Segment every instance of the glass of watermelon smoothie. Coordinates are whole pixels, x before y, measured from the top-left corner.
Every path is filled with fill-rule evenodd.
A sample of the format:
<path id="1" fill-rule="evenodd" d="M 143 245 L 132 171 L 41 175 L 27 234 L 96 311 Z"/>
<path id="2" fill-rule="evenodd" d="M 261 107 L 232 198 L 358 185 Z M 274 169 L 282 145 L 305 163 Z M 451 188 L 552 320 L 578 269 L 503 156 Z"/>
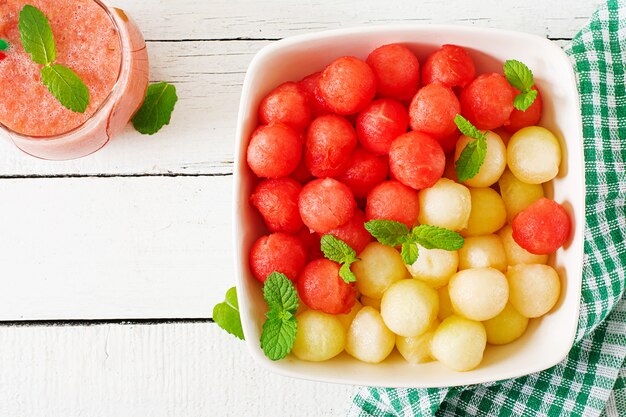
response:
<path id="1" fill-rule="evenodd" d="M 0 38 L 10 43 L 10 49 L 0 56 L 0 75 L 3 85 L 0 89 L 0 135 L 11 139 L 24 152 L 43 159 L 62 160 L 77 158 L 90 154 L 101 148 L 113 137 L 121 132 L 143 102 L 148 84 L 148 58 L 146 46 L 142 35 L 135 23 L 120 9 L 110 7 L 97 0 L 0 0 Z M 67 109 L 51 94 L 41 81 L 41 65 L 34 62 L 22 46 L 18 29 L 19 13 L 26 3 L 38 8 L 47 16 L 54 34 L 56 49 L 56 62 L 72 69 L 89 88 L 90 101 L 85 113 L 77 113 Z"/>

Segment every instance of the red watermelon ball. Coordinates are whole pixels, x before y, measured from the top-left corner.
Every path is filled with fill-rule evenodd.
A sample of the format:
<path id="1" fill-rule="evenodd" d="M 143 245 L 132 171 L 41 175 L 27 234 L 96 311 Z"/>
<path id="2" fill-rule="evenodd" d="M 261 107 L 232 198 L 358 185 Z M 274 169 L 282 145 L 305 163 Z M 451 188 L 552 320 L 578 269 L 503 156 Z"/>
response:
<path id="1" fill-rule="evenodd" d="M 280 123 L 273 123 L 275 124 L 261 126 L 254 131 L 250 139 L 247 151 L 247 161 L 249 166 L 258 177 L 265 178 L 277 178 L 287 176 L 293 172 L 300 162 L 302 151 L 302 140 L 300 135 L 294 130 L 288 126 Z"/>
<path id="2" fill-rule="evenodd" d="M 351 247 L 358 255 L 373 238 L 364 226 L 365 221 L 365 214 L 359 208 L 355 209 L 353 217 L 346 223 L 338 228 L 329 231 L 328 233 L 343 241 Z"/>
<path id="3" fill-rule="evenodd" d="M 353 285 L 347 283 L 339 276 L 340 264 L 326 259 L 318 259 L 308 263 L 304 268 L 298 278 L 298 293 L 301 299 L 309 308 L 331 314 L 348 314 L 355 303 L 356 299 L 356 291 Z"/>
<path id="4" fill-rule="evenodd" d="M 376 77 L 376 83 L 378 96 L 392 98 L 399 100 L 409 100 L 416 92 L 419 84 L 420 76 L 420 69 L 418 60 L 414 53 L 405 46 L 398 44 L 388 44 L 375 49 L 368 57 L 366 61 L 368 65 L 372 68 Z"/>
<path id="5" fill-rule="evenodd" d="M 536 87 L 532 87 L 533 90 L 537 90 L 537 97 L 530 107 L 523 111 L 514 108 L 508 121 L 503 126 L 506 131 L 510 133 L 514 133 L 525 127 L 537 125 L 541 119 L 542 113 L 542 107 L 543 107 L 541 94 Z M 512 87 L 515 96 L 519 95 L 520 91 Z"/>
<path id="6" fill-rule="evenodd" d="M 462 91 L 460 95 L 460 101 L 462 113 L 475 127 L 481 130 L 492 130 L 498 128 L 508 121 L 513 110 L 514 94 L 509 83 L 504 76 L 496 73 L 481 74 L 465 88 Z"/>
<path id="7" fill-rule="evenodd" d="M 311 231 L 306 228 L 302 228 L 296 235 L 303 242 L 305 249 L 307 253 L 307 262 L 315 259 L 323 258 L 324 256 L 321 250 L 321 238 L 319 234 Z"/>
<path id="8" fill-rule="evenodd" d="M 313 231 L 323 234 L 344 224 L 353 216 L 356 203 L 353 195 L 348 186 L 332 178 L 312 180 L 304 186 L 299 196 L 299 207 L 300 215 L 305 225 Z"/>
<path id="9" fill-rule="evenodd" d="M 339 58 L 330 64 L 323 72 L 319 81 L 319 85 L 321 96 L 329 108 L 335 113 L 341 115 L 348 115 L 356 113 L 362 110 L 373 98 L 376 92 L 376 82 L 374 74 L 371 68 L 363 61 L 355 57 L 346 56 Z"/>
<path id="10" fill-rule="evenodd" d="M 461 109 L 459 101 L 457 97 L 451 89 L 438 82 L 435 82 L 422 87 L 414 97 L 411 102 L 409 108 L 410 125 L 412 130 L 420 131 L 428 134 L 439 141 L 449 137 L 458 131 L 454 120 L 456 115 L 461 113 Z"/>
<path id="11" fill-rule="evenodd" d="M 371 102 L 358 116 L 356 124 L 356 132 L 359 141 L 364 148 L 375 155 L 384 155 L 388 154 L 391 144 L 395 138 L 407 131 L 409 121 L 409 117 L 406 109 L 403 104 L 398 101 L 390 99 L 379 99 Z"/>
<path id="12" fill-rule="evenodd" d="M 311 114 L 305 92 L 298 84 L 291 82 L 286 82 L 269 93 L 261 102 L 259 108 L 259 118 L 262 124 L 270 124 L 276 122 L 285 124 L 298 131 L 302 131 L 307 127 L 311 120 Z"/>
<path id="13" fill-rule="evenodd" d="M 475 66 L 467 50 L 459 46 L 446 44 L 428 57 L 423 66 L 422 71 L 422 84 L 428 84 L 439 82 L 448 87 L 459 87 L 463 88 L 470 84 L 475 77 Z"/>
<path id="14" fill-rule="evenodd" d="M 445 168 L 445 154 L 440 144 L 430 136 L 424 133 L 416 131 L 412 131 L 398 137 L 392 144 L 389 154 L 389 159 L 390 171 L 393 177 L 402 183 L 416 190 L 419 190 L 430 187 L 436 183 L 442 176 Z"/>
<path id="15" fill-rule="evenodd" d="M 330 112 L 326 103 L 322 97 L 319 86 L 319 81 L 323 72 L 316 72 L 302 79 L 299 84 L 307 97 L 312 116 L 316 117 Z"/>
<path id="16" fill-rule="evenodd" d="M 349 186 L 356 198 L 365 198 L 371 189 L 381 182 L 387 179 L 388 173 L 388 162 L 386 157 L 382 156 L 377 156 L 358 146 L 352 153 L 346 170 L 336 179 Z"/>
<path id="17" fill-rule="evenodd" d="M 331 114 L 327 114 L 317 118 L 312 122 L 307 131 L 304 154 L 305 163 L 311 174 L 318 178 L 331 177 L 335 177 L 341 174 L 347 167 L 349 162 L 350 154 L 357 144 L 357 139 L 354 127 L 343 117 Z"/>
<path id="18" fill-rule="evenodd" d="M 538 255 L 550 254 L 554 252 L 564 244 L 570 236 L 571 224 L 570 218 L 566 210 L 561 205 L 550 199 L 544 197 L 536 201 L 515 216 L 511 222 L 512 232 L 512 236 L 516 243 L 529 252 Z"/>
<path id="19" fill-rule="evenodd" d="M 258 209 L 265 222 L 267 227 L 270 232 L 280 232 L 295 233 L 303 227 L 303 223 L 300 217 L 298 206 L 298 199 L 302 186 L 296 180 L 286 177 L 277 179 L 267 179 L 258 184 L 250 199 L 251 204 Z"/>
<path id="20" fill-rule="evenodd" d="M 290 280 L 295 282 L 299 273 L 305 265 L 307 256 L 302 241 L 298 238 L 289 234 L 279 232 L 260 237 L 253 245 L 250 252 L 250 264 L 251 270 L 256 279 L 263 283 L 272 272 L 279 272 L 285 274 Z"/>
<path id="21" fill-rule="evenodd" d="M 419 200 L 418 193 L 412 189 L 395 180 L 390 180 L 380 184 L 370 191 L 367 198 L 366 207 L 366 221 L 380 219 L 397 221 L 406 224 L 409 229 L 418 224 L 419 206 Z"/>

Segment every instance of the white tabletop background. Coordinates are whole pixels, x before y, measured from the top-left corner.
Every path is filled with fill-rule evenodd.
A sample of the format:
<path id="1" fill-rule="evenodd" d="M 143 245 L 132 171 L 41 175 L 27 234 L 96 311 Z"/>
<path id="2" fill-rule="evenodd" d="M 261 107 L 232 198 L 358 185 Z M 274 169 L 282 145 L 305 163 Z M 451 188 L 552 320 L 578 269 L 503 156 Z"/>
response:
<path id="1" fill-rule="evenodd" d="M 230 230 L 234 132 L 241 86 L 248 63 L 259 49 L 277 39 L 307 32 L 357 25 L 397 23 L 421 24 L 442 23 L 511 29 L 546 36 L 563 46 L 589 18 L 600 0 L 503 0 L 473 1 L 409 0 L 386 2 L 371 0 L 294 0 L 111 0 L 137 20 L 147 40 L 151 63 L 151 80 L 175 83 L 180 99 L 170 125 L 153 137 L 137 135 L 131 129 L 94 155 L 70 162 L 45 162 L 24 155 L 8 142 L 0 142 L 0 270 L 5 284 L 0 292 L 0 319 L 9 322 L 0 326 L 0 416 L 26 417 L 284 416 L 318 417 L 344 415 L 357 388 L 288 379 L 268 373 L 253 362 L 243 343 L 226 334 L 209 320 L 213 306 L 234 282 Z M 147 319 L 127 322 L 118 319 Z"/>

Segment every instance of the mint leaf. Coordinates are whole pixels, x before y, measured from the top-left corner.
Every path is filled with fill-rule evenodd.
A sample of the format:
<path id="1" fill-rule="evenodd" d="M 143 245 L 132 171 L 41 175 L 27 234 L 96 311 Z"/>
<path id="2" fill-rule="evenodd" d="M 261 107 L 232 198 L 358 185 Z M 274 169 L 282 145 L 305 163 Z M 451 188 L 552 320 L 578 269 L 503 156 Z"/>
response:
<path id="1" fill-rule="evenodd" d="M 263 289 L 264 298 L 270 310 L 287 311 L 295 313 L 298 308 L 299 304 L 296 290 L 293 284 L 284 274 L 277 272 L 272 272 L 265 281 Z"/>
<path id="2" fill-rule="evenodd" d="M 457 114 L 454 119 L 454 121 L 460 131 L 464 135 L 474 139 L 485 139 L 485 135 L 479 130 L 468 120 L 461 115 Z"/>
<path id="3" fill-rule="evenodd" d="M 297 320 L 292 314 L 282 314 L 270 311 L 268 314 L 268 318 L 263 325 L 260 342 L 262 350 L 267 357 L 273 361 L 279 360 L 285 357 L 291 350 L 293 346 L 297 332 Z"/>
<path id="4" fill-rule="evenodd" d="M 417 260 L 419 255 L 418 248 L 416 244 L 412 242 L 404 242 L 402 246 L 401 256 L 405 264 L 410 265 L 414 264 Z"/>
<path id="5" fill-rule="evenodd" d="M 472 140 L 465 146 L 454 165 L 459 182 L 463 182 L 477 175 L 486 157 L 487 151 L 487 146 L 486 137 L 476 139 Z"/>
<path id="6" fill-rule="evenodd" d="M 49 65 L 55 61 L 56 55 L 54 38 L 50 24 L 47 18 L 40 10 L 33 6 L 29 5 L 25 5 L 20 12 L 18 24 L 18 30 L 20 34 L 20 38 L 25 51 L 30 54 L 33 61 L 42 65 Z"/>
<path id="7" fill-rule="evenodd" d="M 348 244 L 341 240 L 330 234 L 326 234 L 321 239 L 321 249 L 327 259 L 342 264 L 339 273 L 340 277 L 347 283 L 355 282 L 356 278 L 350 269 L 351 264 L 357 261 L 356 252 Z"/>
<path id="8" fill-rule="evenodd" d="M 419 225 L 412 230 L 412 236 L 415 242 L 416 242 L 426 249 L 441 249 L 451 251 L 457 250 L 462 248 L 464 243 L 463 237 L 459 234 L 451 230 L 431 225 Z"/>
<path id="9" fill-rule="evenodd" d="M 214 306 L 212 320 L 226 331 L 242 340 L 244 339 L 244 336 L 241 323 L 237 298 L 236 290 L 235 286 L 227 291 L 225 301 Z"/>
<path id="10" fill-rule="evenodd" d="M 522 93 L 528 93 L 534 84 L 533 75 L 530 69 L 522 62 L 515 60 L 507 60 L 504 64 L 504 73 L 506 78 L 510 85 L 511 85 L 517 89 Z"/>
<path id="11" fill-rule="evenodd" d="M 41 71 L 42 80 L 52 95 L 65 107 L 75 112 L 84 113 L 89 103 L 90 97 L 88 89 L 81 79 L 70 69 L 62 65 L 57 64 L 50 66 L 44 66 Z"/>
<path id="12" fill-rule="evenodd" d="M 514 102 L 514 107 L 518 110 L 525 111 L 532 105 L 536 98 L 538 94 L 537 90 L 531 90 L 525 93 L 521 93 L 515 97 Z"/>
<path id="13" fill-rule="evenodd" d="M 341 268 L 340 269 L 339 274 L 343 281 L 347 283 L 356 282 L 356 277 L 350 268 L 351 265 L 356 259 L 354 261 L 342 264 Z"/>
<path id="14" fill-rule="evenodd" d="M 171 119 L 171 115 L 178 99 L 175 86 L 164 82 L 149 85 L 144 102 L 131 121 L 138 132 L 151 135 L 159 131 L 164 125 L 168 125 Z"/>
<path id="15" fill-rule="evenodd" d="M 409 233 L 408 227 L 403 223 L 395 221 L 382 219 L 384 220 L 372 220 L 364 224 L 365 229 L 382 244 L 394 247 L 402 244 Z"/>
<path id="16" fill-rule="evenodd" d="M 6 41 L 2 39 L 0 39 L 0 51 L 5 51 L 9 49 L 9 43 Z"/>

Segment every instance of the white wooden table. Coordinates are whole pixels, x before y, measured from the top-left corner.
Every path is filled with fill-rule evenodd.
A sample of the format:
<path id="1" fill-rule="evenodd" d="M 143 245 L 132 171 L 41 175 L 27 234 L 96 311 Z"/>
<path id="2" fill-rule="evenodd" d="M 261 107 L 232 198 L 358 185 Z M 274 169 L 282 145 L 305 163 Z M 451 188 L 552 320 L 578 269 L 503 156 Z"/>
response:
<path id="1" fill-rule="evenodd" d="M 0 416 L 115 416 L 292 416 L 332 416 L 345 414 L 356 388 L 292 380 L 267 373 L 254 364 L 243 345 L 210 322 L 212 307 L 234 283 L 230 230 L 230 206 L 235 119 L 244 72 L 254 53 L 273 40 L 297 34 L 354 25 L 397 23 L 449 23 L 511 29 L 544 35 L 564 45 L 587 20 L 600 0 L 501 0 L 475 1 L 405 0 L 394 2 L 331 0 L 292 1 L 288 0 L 111 0 L 136 19 L 148 40 L 152 81 L 169 81 L 177 85 L 180 100 L 170 126 L 151 138 L 129 130 L 97 154 L 71 162 L 45 162 L 23 155 L 10 143 L 0 142 L 0 268 L 5 284 L 0 291 L 0 319 L 9 322 L 0 327 Z"/>

